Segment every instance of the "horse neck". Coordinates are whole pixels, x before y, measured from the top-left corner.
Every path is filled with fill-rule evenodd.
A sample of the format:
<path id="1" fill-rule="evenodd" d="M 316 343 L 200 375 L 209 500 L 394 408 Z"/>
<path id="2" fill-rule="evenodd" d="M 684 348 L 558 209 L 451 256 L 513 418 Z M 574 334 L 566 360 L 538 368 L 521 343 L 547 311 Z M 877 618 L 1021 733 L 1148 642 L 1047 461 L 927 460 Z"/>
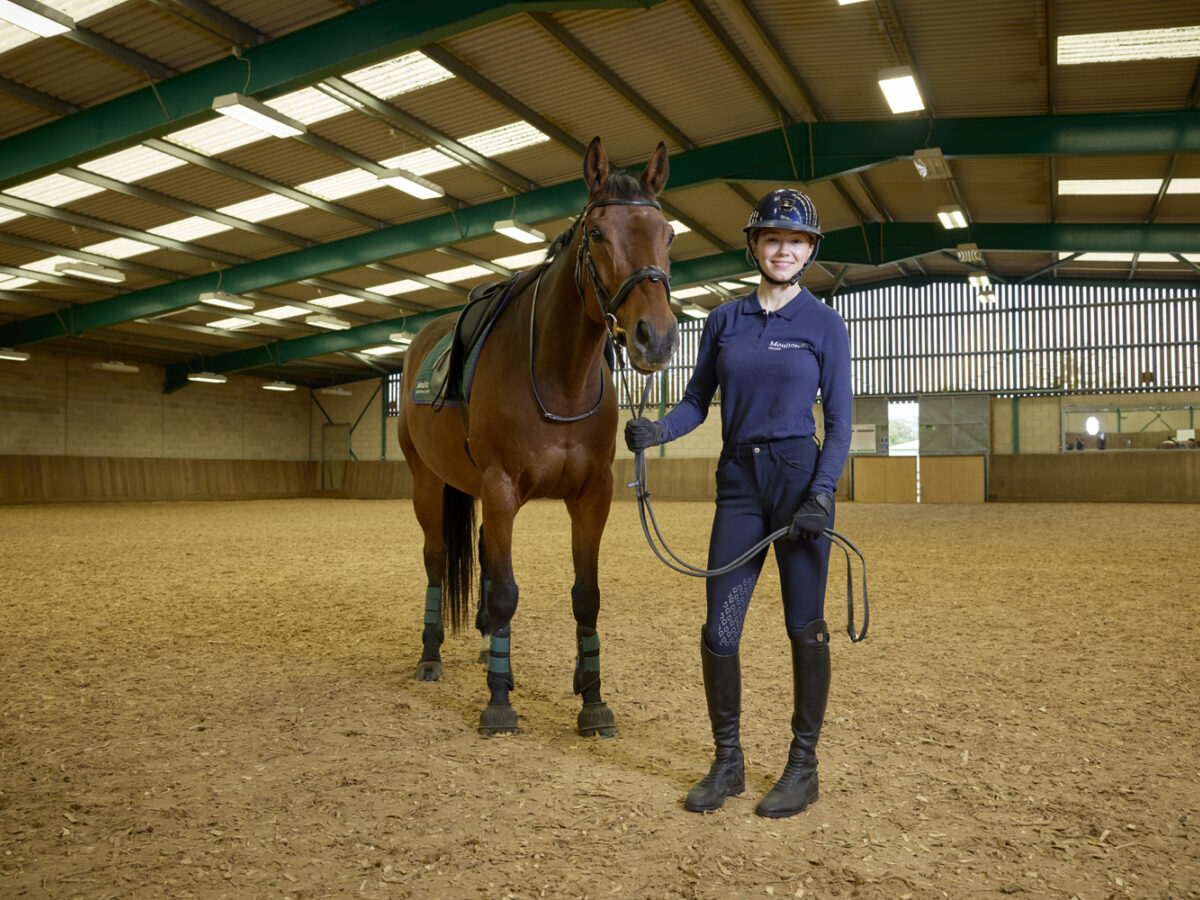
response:
<path id="1" fill-rule="evenodd" d="M 576 285 L 574 268 L 579 238 L 578 234 L 543 274 L 537 287 L 536 322 L 532 359 L 539 389 L 546 392 L 557 391 L 560 398 L 566 401 L 579 396 L 581 404 L 592 405 L 599 388 L 600 360 L 602 356 L 606 333 L 604 326 L 589 317 Z M 586 302 L 596 303 L 594 297 Z"/>

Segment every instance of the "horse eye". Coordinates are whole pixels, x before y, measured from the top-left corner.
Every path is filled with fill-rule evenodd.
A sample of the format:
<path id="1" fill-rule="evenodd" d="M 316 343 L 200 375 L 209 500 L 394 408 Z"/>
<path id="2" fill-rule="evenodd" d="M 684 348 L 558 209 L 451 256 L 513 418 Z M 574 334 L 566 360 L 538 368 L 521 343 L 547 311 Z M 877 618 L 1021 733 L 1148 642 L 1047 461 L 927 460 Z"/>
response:
<path id="1" fill-rule="evenodd" d="M 673 229 L 669 231 L 668 238 L 668 246 L 672 245 L 676 235 Z"/>
<path id="2" fill-rule="evenodd" d="M 600 242 L 603 241 L 603 232 L 597 227 L 592 227 L 589 232 L 589 238 L 594 241 Z"/>

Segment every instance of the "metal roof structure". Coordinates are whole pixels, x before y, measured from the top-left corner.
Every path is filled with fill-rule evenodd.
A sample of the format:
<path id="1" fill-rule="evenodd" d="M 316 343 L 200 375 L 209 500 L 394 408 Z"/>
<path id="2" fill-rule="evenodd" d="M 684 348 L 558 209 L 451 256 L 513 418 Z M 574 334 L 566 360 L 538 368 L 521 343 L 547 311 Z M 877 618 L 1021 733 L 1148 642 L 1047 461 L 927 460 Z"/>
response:
<path id="1" fill-rule="evenodd" d="M 48 348 L 166 365 L 168 391 L 184 384 L 187 372 L 247 372 L 313 387 L 377 375 L 403 365 L 393 336 L 463 303 L 470 287 L 535 263 L 545 244 L 523 245 L 494 231 L 496 221 L 517 218 L 551 239 L 571 222 L 585 200 L 580 165 L 587 142 L 599 134 L 613 163 L 637 172 L 661 139 L 672 157 L 663 208 L 675 226 L 671 288 L 688 303 L 712 308 L 750 276 L 741 229 L 757 197 L 772 187 L 802 184 L 819 209 L 826 240 L 803 282 L 820 295 L 899 280 L 917 283 L 986 271 L 994 283 L 1048 280 L 1190 287 L 1200 282 L 1200 51 L 1160 46 L 1157 58 L 1077 63 L 1066 56 L 1073 35 L 1174 29 L 1185 36 L 1200 29 L 1196 0 L 972 0 L 513 0 L 456 0 L 452 3 L 220 0 L 5 0 L 59 23 L 59 33 L 46 37 L 0 20 L 0 347 Z M 239 94 L 298 126 L 290 137 L 274 137 L 216 112 Z M 877 81 L 881 70 L 908 67 L 926 105 L 919 111 L 892 114 Z M 423 200 L 380 180 L 406 171 L 441 193 Z M 253 309 L 221 309 L 199 299 L 207 291 L 246 297 Z M 943 228 L 937 212 L 959 206 L 966 227 Z M 1100 194 L 1078 193 L 1089 181 L 1123 180 Z"/>

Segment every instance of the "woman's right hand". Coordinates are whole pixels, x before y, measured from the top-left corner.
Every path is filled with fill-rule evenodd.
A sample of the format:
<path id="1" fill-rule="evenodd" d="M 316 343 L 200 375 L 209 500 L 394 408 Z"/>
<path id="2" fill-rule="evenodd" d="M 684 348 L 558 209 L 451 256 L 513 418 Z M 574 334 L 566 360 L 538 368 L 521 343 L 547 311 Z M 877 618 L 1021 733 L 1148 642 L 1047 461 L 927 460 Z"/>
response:
<path id="1" fill-rule="evenodd" d="M 628 449 L 635 453 L 643 451 L 647 448 L 663 443 L 661 424 L 644 417 L 630 419 L 625 426 L 625 439 Z"/>

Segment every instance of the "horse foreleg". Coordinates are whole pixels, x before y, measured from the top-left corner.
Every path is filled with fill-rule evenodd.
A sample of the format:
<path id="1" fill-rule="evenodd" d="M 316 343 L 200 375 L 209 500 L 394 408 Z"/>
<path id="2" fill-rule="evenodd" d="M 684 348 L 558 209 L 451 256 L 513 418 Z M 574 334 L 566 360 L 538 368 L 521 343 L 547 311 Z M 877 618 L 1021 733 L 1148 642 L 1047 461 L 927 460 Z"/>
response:
<path id="1" fill-rule="evenodd" d="M 517 506 L 507 485 L 498 485 L 486 480 L 482 508 L 484 530 L 487 536 L 485 566 L 490 576 L 486 612 L 491 631 L 488 654 L 486 680 L 490 695 L 488 704 L 480 716 L 479 731 L 486 736 L 519 732 L 517 714 L 510 704 L 509 694 L 515 686 L 510 655 L 511 622 L 516 610 L 519 592 L 513 576 L 511 558 L 512 526 Z"/>
<path id="2" fill-rule="evenodd" d="M 600 657 L 600 641 L 596 628 L 600 604 L 598 577 L 599 546 L 610 505 L 611 489 L 610 483 L 606 490 L 593 491 L 587 499 L 567 504 L 572 520 L 572 539 L 575 580 L 571 591 L 573 612 L 576 620 L 577 658 L 574 676 L 574 692 L 582 697 L 583 705 L 578 717 L 578 733 L 583 736 L 611 737 L 616 735 L 615 718 L 601 698 Z"/>

